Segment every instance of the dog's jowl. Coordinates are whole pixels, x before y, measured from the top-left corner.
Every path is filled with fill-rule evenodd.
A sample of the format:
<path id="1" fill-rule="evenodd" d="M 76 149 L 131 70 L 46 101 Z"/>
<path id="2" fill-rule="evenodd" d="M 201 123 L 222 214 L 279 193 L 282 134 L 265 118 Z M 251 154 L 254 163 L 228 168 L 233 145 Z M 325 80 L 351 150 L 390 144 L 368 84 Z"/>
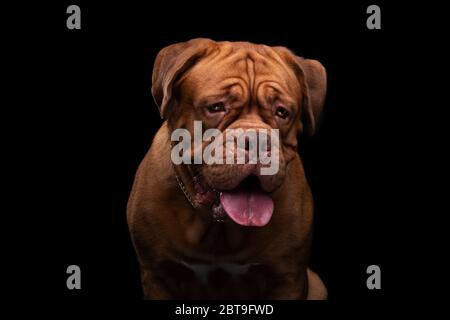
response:
<path id="1" fill-rule="evenodd" d="M 154 65 L 151 90 L 164 122 L 155 136 L 150 149 L 138 169 L 128 204 L 127 213 L 129 228 L 140 265 L 142 282 L 145 298 L 153 299 L 326 299 L 327 291 L 319 276 L 308 268 L 313 212 L 312 196 L 297 149 L 298 141 L 305 134 L 313 134 L 325 99 L 326 87 L 326 72 L 320 62 L 297 56 L 284 47 L 272 47 L 244 42 L 217 42 L 207 39 L 196 39 L 171 45 L 159 51 Z M 186 133 L 180 144 L 175 143 L 172 135 L 181 129 Z M 200 122 L 201 134 L 195 134 Z"/>

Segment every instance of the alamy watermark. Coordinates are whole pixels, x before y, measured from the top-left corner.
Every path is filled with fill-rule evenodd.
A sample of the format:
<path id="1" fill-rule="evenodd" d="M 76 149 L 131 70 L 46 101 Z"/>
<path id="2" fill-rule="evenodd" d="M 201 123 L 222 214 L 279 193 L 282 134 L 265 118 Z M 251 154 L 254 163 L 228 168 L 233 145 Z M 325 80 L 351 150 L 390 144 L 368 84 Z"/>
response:
<path id="1" fill-rule="evenodd" d="M 73 29 L 80 30 L 81 28 L 81 10 L 79 6 L 77 5 L 71 5 L 67 7 L 66 12 L 67 14 L 71 14 L 67 17 L 66 23 L 66 27 L 70 30 L 75 30 Z"/>
<path id="2" fill-rule="evenodd" d="M 81 289 L 81 270 L 79 266 L 77 265 L 71 265 L 67 267 L 66 272 L 69 276 L 68 276 L 66 281 L 66 285 L 69 290 L 72 290 L 77 289 L 77 290 Z"/>
<path id="3" fill-rule="evenodd" d="M 208 129 L 203 133 L 202 125 L 202 121 L 194 121 L 194 142 L 192 147 L 192 138 L 189 130 L 182 128 L 176 129 L 172 132 L 171 139 L 172 142 L 179 142 L 172 148 L 171 157 L 173 164 L 200 164 L 204 163 L 208 165 L 219 164 L 246 164 L 259 165 L 261 175 L 275 175 L 279 169 L 279 155 L 280 141 L 278 129 L 226 129 L 224 134 L 218 129 L 214 128 Z M 203 151 L 203 142 L 211 142 L 206 146 Z"/>

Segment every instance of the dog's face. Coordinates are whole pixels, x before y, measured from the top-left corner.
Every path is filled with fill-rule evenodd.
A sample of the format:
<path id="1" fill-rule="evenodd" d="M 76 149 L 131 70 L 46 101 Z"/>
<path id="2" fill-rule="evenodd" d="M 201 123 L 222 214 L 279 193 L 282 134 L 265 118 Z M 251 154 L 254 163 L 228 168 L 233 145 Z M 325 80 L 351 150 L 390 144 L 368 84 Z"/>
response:
<path id="1" fill-rule="evenodd" d="M 288 164 L 297 153 L 297 136 L 306 128 L 310 134 L 314 132 L 316 120 L 323 103 L 326 87 L 326 79 L 325 70 L 319 62 L 297 57 L 284 47 L 271 47 L 241 42 L 216 42 L 205 39 L 197 39 L 184 43 L 176 44 L 165 48 L 159 54 L 155 62 L 152 91 L 162 116 L 168 119 L 170 129 L 186 128 L 194 135 L 194 121 L 201 121 L 203 133 L 208 129 L 217 128 L 222 132 L 223 153 L 219 154 L 224 160 L 229 152 L 233 153 L 231 158 L 235 159 L 240 149 L 246 157 L 245 163 L 197 164 L 190 167 L 194 173 L 197 193 L 197 201 L 201 204 L 213 204 L 217 215 L 227 213 L 235 222 L 245 225 L 265 225 L 270 219 L 274 205 L 269 193 L 277 189 L 284 181 Z M 250 163 L 248 154 L 252 143 L 261 143 L 264 138 L 266 155 L 276 155 L 276 172 L 267 175 L 261 174 L 261 169 L 272 164 L 258 162 Z M 244 145 L 234 144 L 234 148 L 228 150 L 226 144 L 230 139 L 227 129 L 241 129 L 240 134 L 256 132 L 256 140 L 252 141 L 248 137 L 240 141 L 247 141 Z M 200 147 L 204 150 L 214 139 L 202 143 Z M 192 143 L 191 155 L 195 154 L 194 148 L 200 146 Z M 214 200 L 219 193 L 220 203 L 214 205 Z M 240 139 L 238 134 L 231 139 Z"/>

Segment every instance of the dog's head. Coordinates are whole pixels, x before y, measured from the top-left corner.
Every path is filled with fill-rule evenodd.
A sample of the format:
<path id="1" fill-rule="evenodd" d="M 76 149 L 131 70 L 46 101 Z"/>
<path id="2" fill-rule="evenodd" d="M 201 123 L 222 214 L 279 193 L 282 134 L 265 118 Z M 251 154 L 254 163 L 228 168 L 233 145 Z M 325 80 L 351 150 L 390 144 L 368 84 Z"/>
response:
<path id="1" fill-rule="evenodd" d="M 152 80 L 152 93 L 162 117 L 167 119 L 170 130 L 183 128 L 192 134 L 192 142 L 189 146 L 190 170 L 193 174 L 197 201 L 201 204 L 212 204 L 217 215 L 226 214 L 239 224 L 262 226 L 269 222 L 273 209 L 273 202 L 270 196 L 284 181 L 288 164 L 297 154 L 297 135 L 305 131 L 313 135 L 324 102 L 326 89 L 326 71 L 318 61 L 298 57 L 284 47 L 272 47 L 244 42 L 217 42 L 207 39 L 195 39 L 187 42 L 174 44 L 161 50 L 156 58 Z M 201 131 L 206 134 L 200 143 L 194 143 L 195 123 L 201 124 Z M 232 163 L 226 160 L 237 159 L 241 154 L 244 158 L 244 163 L 236 161 Z M 263 174 L 262 169 L 275 168 L 271 174 Z M 261 161 L 263 154 L 273 163 Z M 201 164 L 193 158 L 200 153 Z M 209 129 L 219 129 L 220 137 Z M 224 161 L 208 161 L 207 156 L 211 158 Z M 256 161 L 251 161 L 253 155 L 257 155 Z"/>

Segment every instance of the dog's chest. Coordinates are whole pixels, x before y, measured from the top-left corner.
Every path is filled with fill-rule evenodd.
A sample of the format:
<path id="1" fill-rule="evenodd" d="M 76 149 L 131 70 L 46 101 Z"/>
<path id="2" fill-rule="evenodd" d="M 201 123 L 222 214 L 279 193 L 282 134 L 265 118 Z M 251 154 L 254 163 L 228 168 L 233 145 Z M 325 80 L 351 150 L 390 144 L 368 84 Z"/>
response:
<path id="1" fill-rule="evenodd" d="M 227 275 L 229 277 L 235 278 L 237 277 L 246 275 L 248 273 L 251 266 L 255 266 L 258 264 L 252 264 L 250 263 L 246 264 L 228 263 L 210 264 L 192 263 L 188 263 L 181 261 L 180 263 L 186 267 L 193 272 L 196 278 L 203 284 L 207 285 L 211 276 L 216 272 L 220 272 Z"/>
<path id="2" fill-rule="evenodd" d="M 166 263 L 164 267 L 164 278 L 168 289 L 177 296 L 185 298 L 198 299 L 206 296 L 214 299 L 241 298 L 252 298 L 256 299 L 263 295 L 267 286 L 267 267 L 256 263 L 246 263 L 242 264 L 234 263 L 194 263 L 181 261 Z"/>

